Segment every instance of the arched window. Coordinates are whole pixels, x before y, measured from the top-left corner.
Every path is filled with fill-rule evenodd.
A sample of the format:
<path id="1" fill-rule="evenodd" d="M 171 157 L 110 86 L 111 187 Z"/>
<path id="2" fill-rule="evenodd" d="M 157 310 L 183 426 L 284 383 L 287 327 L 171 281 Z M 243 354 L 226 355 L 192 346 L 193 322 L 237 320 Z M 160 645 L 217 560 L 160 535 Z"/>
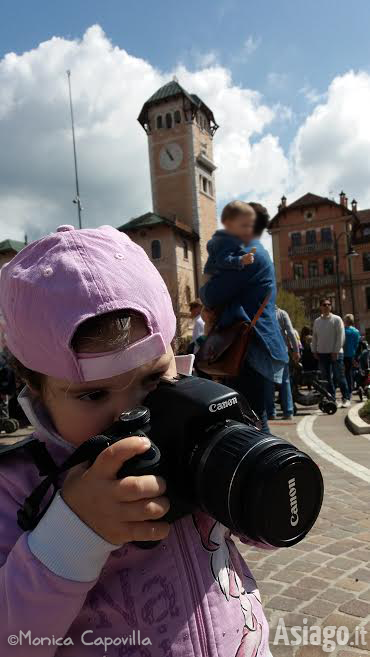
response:
<path id="1" fill-rule="evenodd" d="M 185 293 L 186 299 L 187 304 L 190 304 L 191 300 L 191 293 L 190 286 L 187 285 L 185 289 Z"/>
<path id="2" fill-rule="evenodd" d="M 181 123 L 181 114 L 179 110 L 176 110 L 174 114 L 174 122 L 178 124 Z"/>
<path id="3" fill-rule="evenodd" d="M 151 244 L 151 248 L 152 258 L 153 260 L 162 258 L 161 257 L 161 244 L 159 240 L 153 240 Z"/>
<path id="4" fill-rule="evenodd" d="M 170 129 L 172 126 L 172 115 L 171 113 L 167 113 L 166 116 L 166 128 Z"/>
<path id="5" fill-rule="evenodd" d="M 188 260 L 188 244 L 186 240 L 183 240 L 183 249 L 184 259 Z"/>
<path id="6" fill-rule="evenodd" d="M 160 116 L 157 116 L 157 129 L 162 129 L 163 127 L 163 120 L 162 115 L 158 115 Z"/>

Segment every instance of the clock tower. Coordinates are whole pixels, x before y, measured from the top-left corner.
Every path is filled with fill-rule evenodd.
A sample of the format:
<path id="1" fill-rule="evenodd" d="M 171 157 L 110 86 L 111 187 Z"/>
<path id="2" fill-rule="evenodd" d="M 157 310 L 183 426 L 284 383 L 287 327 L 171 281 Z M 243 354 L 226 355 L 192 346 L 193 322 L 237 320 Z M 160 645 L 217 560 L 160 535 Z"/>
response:
<path id="1" fill-rule="evenodd" d="M 202 283 L 204 266 L 207 258 L 206 244 L 217 228 L 215 183 L 214 174 L 216 168 L 213 161 L 213 136 L 218 127 L 212 112 L 198 96 L 188 93 L 175 78 L 152 95 L 144 105 L 138 118 L 148 137 L 153 212 L 133 220 L 122 227 L 132 238 L 144 247 L 161 273 L 169 288 L 178 317 L 180 334 L 187 334 L 191 325 L 188 307 L 189 301 L 197 296 Z"/>

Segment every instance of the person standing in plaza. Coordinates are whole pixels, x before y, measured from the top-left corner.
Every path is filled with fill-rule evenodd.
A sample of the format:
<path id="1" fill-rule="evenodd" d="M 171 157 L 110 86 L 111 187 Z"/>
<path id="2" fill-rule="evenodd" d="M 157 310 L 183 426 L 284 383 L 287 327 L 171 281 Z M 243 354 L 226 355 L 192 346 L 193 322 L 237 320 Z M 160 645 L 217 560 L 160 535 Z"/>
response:
<path id="1" fill-rule="evenodd" d="M 199 338 L 204 335 L 205 323 L 201 315 L 203 305 L 200 299 L 198 298 L 189 304 L 190 314 L 193 321 L 192 339 L 188 349 L 188 353 L 193 353 L 195 354 L 199 347 L 197 343 L 198 339 Z"/>
<path id="2" fill-rule="evenodd" d="M 353 387 L 353 362 L 356 355 L 361 336 L 359 331 L 354 327 L 354 317 L 351 313 L 344 316 L 345 332 L 344 355 L 344 363 L 346 379 L 350 393 L 352 393 Z"/>
<path id="3" fill-rule="evenodd" d="M 313 327 L 312 349 L 314 356 L 318 359 L 321 372 L 323 377 L 328 383 L 328 389 L 335 399 L 335 382 L 339 385 L 342 396 L 342 407 L 346 408 L 350 406 L 350 393 L 344 371 L 344 360 L 343 347 L 345 339 L 344 325 L 341 318 L 331 312 L 332 307 L 330 299 L 324 297 L 320 302 L 321 315 L 315 321 Z"/>
<path id="4" fill-rule="evenodd" d="M 293 327 L 289 314 L 284 310 L 276 306 L 276 316 L 285 342 L 292 359 L 296 364 L 300 359 L 300 346 L 298 341 L 296 332 Z M 290 380 L 289 363 L 286 363 L 283 372 L 281 386 L 281 403 L 283 414 L 283 419 L 289 420 L 293 418 L 294 408 Z M 266 386 L 265 390 L 266 398 L 266 407 L 269 420 L 273 420 L 276 416 L 275 401 L 275 387 L 274 382 L 270 380 L 266 380 Z"/>

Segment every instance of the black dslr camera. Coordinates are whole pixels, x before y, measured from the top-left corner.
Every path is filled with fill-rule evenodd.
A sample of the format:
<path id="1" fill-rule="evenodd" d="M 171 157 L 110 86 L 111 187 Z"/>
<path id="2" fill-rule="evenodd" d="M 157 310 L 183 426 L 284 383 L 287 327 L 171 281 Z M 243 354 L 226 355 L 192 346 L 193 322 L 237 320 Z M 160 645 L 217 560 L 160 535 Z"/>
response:
<path id="1" fill-rule="evenodd" d="M 310 457 L 282 439 L 261 432 L 256 426 L 255 418 L 237 392 L 223 385 L 197 377 L 180 377 L 171 381 L 162 381 L 156 390 L 146 398 L 145 405 L 121 414 L 120 419 L 105 432 L 86 441 L 69 457 L 62 470 L 87 460 L 93 462 L 99 453 L 109 445 L 130 435 L 149 435 L 152 446 L 145 452 L 130 459 L 118 471 L 117 478 L 153 474 L 162 476 L 167 481 L 167 493 L 171 505 L 169 511 L 162 519 L 172 522 L 197 509 L 202 510 L 238 534 L 243 534 L 253 540 L 277 547 L 291 546 L 303 539 L 318 517 L 323 499 L 323 481 L 320 470 Z M 139 543 L 140 547 L 147 548 L 155 546 L 157 542 L 148 541 Z"/>

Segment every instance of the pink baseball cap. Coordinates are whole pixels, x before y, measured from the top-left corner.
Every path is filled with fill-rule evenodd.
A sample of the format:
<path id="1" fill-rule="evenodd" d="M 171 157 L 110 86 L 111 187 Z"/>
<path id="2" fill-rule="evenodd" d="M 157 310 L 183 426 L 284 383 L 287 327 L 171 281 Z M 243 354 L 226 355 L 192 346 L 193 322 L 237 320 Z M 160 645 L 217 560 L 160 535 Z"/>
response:
<path id="1" fill-rule="evenodd" d="M 93 229 L 76 230 L 72 225 L 62 225 L 56 232 L 29 244 L 2 268 L 0 282 L 0 302 L 5 324 L 5 339 L 8 348 L 21 363 L 32 370 L 76 383 L 111 377 L 134 369 L 164 354 L 173 339 L 176 328 L 176 320 L 168 290 L 161 276 L 142 248 L 133 242 L 127 235 L 108 225 Z M 135 311 L 144 318 L 148 331 L 144 338 L 120 350 L 96 354 L 77 354 L 72 350 L 71 341 L 78 326 L 87 319 L 105 313 L 124 309 Z"/>

